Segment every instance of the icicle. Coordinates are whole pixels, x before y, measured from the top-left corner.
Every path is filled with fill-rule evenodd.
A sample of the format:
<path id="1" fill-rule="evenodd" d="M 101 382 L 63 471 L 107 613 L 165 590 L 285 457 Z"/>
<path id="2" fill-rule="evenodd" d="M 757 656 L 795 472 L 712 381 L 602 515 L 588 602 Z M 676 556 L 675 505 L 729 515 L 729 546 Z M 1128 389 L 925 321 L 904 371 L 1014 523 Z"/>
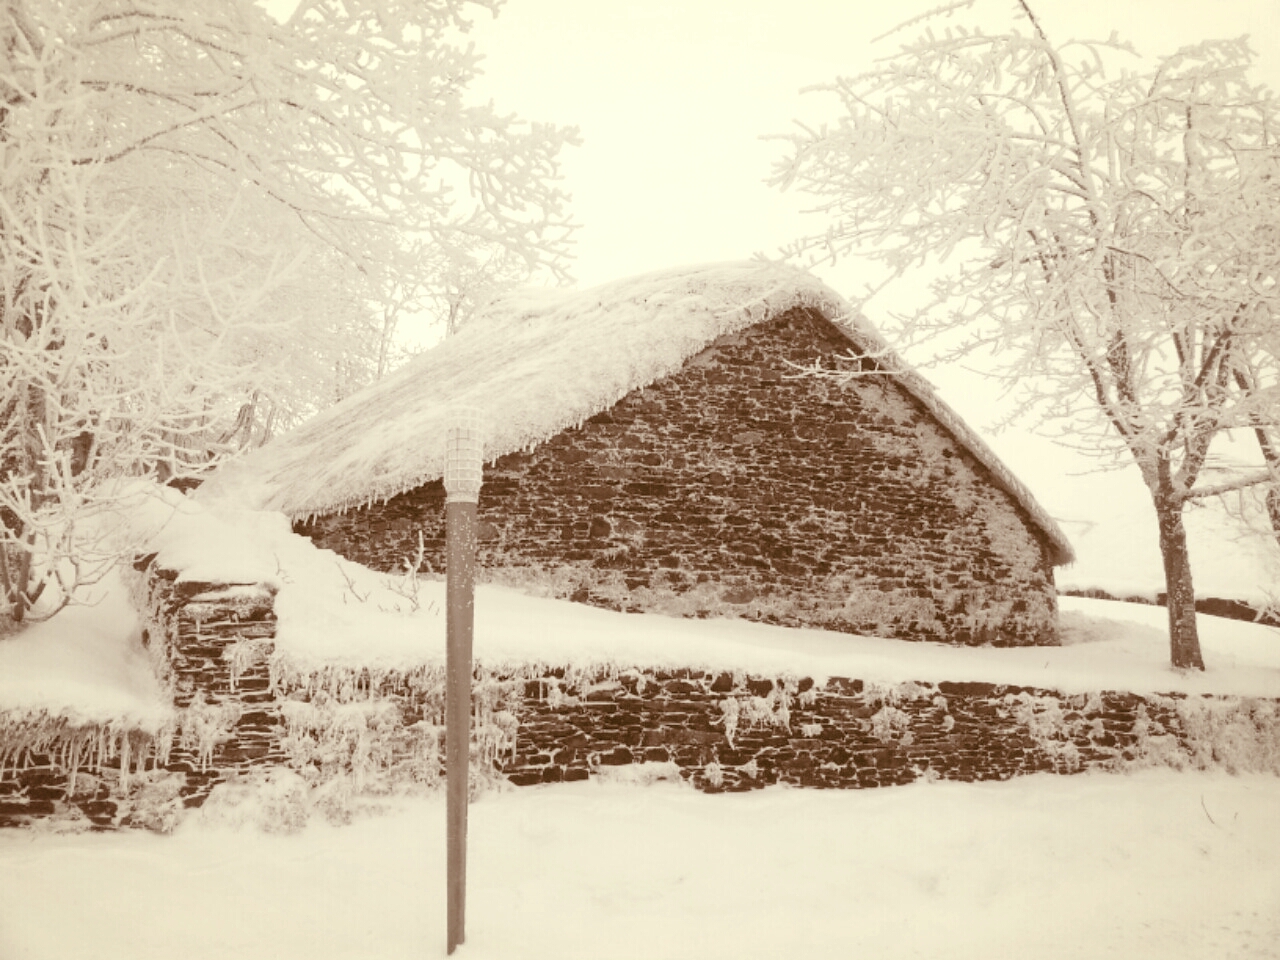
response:
<path id="1" fill-rule="evenodd" d="M 119 747 L 119 789 L 121 796 L 128 793 L 130 761 L 130 736 L 128 731 L 122 731 Z"/>
<path id="2" fill-rule="evenodd" d="M 64 764 L 68 770 L 67 798 L 74 797 L 76 792 L 77 776 L 80 758 L 80 749 L 79 738 L 75 738 L 70 742 L 69 759 L 69 763 Z"/>
<path id="3" fill-rule="evenodd" d="M 174 727 L 174 721 L 170 720 L 165 723 L 157 733 L 153 740 L 154 758 L 154 765 L 160 767 L 168 764 L 175 732 Z"/>

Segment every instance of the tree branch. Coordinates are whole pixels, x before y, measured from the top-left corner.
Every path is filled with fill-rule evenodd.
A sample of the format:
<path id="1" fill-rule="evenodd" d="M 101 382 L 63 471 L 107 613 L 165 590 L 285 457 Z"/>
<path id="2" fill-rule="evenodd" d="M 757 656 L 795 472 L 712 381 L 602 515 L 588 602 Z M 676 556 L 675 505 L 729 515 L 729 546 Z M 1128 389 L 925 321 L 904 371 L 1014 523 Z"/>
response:
<path id="1" fill-rule="evenodd" d="M 1187 491 L 1182 495 L 1187 499 L 1202 499 L 1222 495 L 1260 485 L 1273 483 L 1276 479 L 1270 470 L 1265 470 L 1256 474 L 1233 481 L 1208 487 L 1196 488 Z"/>

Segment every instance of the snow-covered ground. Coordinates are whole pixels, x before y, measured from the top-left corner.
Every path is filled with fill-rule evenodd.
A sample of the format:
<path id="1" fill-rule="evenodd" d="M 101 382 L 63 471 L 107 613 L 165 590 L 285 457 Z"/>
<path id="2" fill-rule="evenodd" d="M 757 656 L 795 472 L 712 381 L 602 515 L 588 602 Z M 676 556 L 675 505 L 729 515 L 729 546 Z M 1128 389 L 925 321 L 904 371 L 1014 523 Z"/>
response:
<path id="1" fill-rule="evenodd" d="M 584 783 L 489 794 L 471 806 L 467 943 L 454 955 L 469 960 L 662 958 L 949 958 L 1035 957 L 1039 960 L 1259 960 L 1280 955 L 1280 777 L 1148 771 L 1131 775 L 1038 776 L 989 784 L 934 783 L 861 791 L 814 791 L 774 788 L 751 794 L 710 796 L 679 786 Z M 316 821 L 294 835 L 265 835 L 254 829 L 193 820 L 169 836 L 0 834 L 0 955 L 9 960 L 204 960 L 312 960 L 425 958 L 445 955 L 445 811 L 441 799 L 399 802 L 384 814 L 337 828 Z"/>
<path id="2" fill-rule="evenodd" d="M 1280 777 L 1150 769 L 1127 775 L 1040 776 L 989 784 L 923 783 L 901 788 L 823 792 L 776 787 L 745 795 L 708 796 L 666 780 L 638 782 L 665 772 L 641 765 L 618 772 L 632 782 L 596 782 L 489 792 L 471 811 L 468 942 L 457 955 L 472 958 L 897 957 L 1280 958 Z M 281 773 L 271 791 L 216 796 L 169 835 L 0 831 L 0 958 L 384 958 L 441 956 L 444 952 L 444 808 L 440 797 L 382 799 L 342 827 L 318 817 L 287 833 L 269 809 L 291 782 Z M 478 593 L 476 655 L 488 661 L 699 665 L 764 673 L 894 680 L 982 680 L 1081 690 L 1189 691 L 1280 697 L 1280 630 L 1201 616 L 1207 673 L 1184 675 L 1169 668 L 1163 609 L 1065 597 L 1063 647 L 1025 649 L 958 649 L 722 620 L 696 621 L 620 614 L 485 586 Z M 279 650 L 301 667 L 361 659 L 400 666 L 443 658 L 443 583 L 391 580 L 316 550 L 273 515 L 207 512 L 184 502 L 175 518 L 158 511 L 154 547 L 190 579 L 269 579 L 278 585 Z M 119 582 L 107 580 L 94 606 L 78 606 L 0 646 L 0 709 L 44 710 L 90 721 L 117 715 L 149 727 L 162 723 L 166 705 L 148 670 Z"/>

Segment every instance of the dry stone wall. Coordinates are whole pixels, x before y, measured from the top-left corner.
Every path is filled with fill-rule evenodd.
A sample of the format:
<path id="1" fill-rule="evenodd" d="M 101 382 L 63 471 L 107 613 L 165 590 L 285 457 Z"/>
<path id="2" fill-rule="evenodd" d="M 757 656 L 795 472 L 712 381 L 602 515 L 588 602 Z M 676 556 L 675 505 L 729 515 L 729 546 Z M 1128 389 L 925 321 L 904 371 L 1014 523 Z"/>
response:
<path id="1" fill-rule="evenodd" d="M 1141 764 L 1210 765 L 1216 761 L 1280 771 L 1280 705 L 1273 701 L 1229 701 L 1168 695 L 1147 697 L 1116 691 L 1069 695 L 1048 689 L 979 683 L 911 683 L 876 685 L 853 679 L 773 679 L 691 670 L 624 672 L 614 679 L 574 685 L 552 676 L 528 682 L 517 750 L 503 765 L 504 774 L 517 785 L 584 779 L 605 767 L 635 763 L 673 764 L 682 777 L 707 792 L 750 790 L 778 783 L 817 788 L 868 788 L 936 779 L 967 781 L 1002 780 L 1038 772 L 1073 773 L 1088 770 L 1116 770 Z M 1205 717 L 1215 717 L 1218 727 L 1236 725 L 1239 741 L 1263 744 L 1232 759 L 1223 752 L 1232 736 L 1208 746 Z"/>
<path id="2" fill-rule="evenodd" d="M 517 785 L 579 780 L 627 766 L 645 776 L 678 778 L 708 792 L 749 790 L 780 783 L 813 788 L 870 788 L 934 779 L 967 781 L 998 780 L 1039 772 L 1069 773 L 1150 765 L 1280 772 L 1280 700 L 1136 694 L 1118 691 L 1074 695 L 1041 688 L 946 682 L 870 683 L 854 678 L 767 677 L 696 669 L 511 667 L 495 672 L 480 663 L 474 685 L 473 757 L 478 782 L 501 777 Z M 247 775 L 288 768 L 318 792 L 338 783 L 330 797 L 418 782 L 429 786 L 442 780 L 444 676 L 440 666 L 403 671 L 333 668 L 309 674 L 290 667 L 274 650 L 273 590 L 268 585 L 191 583 L 166 570 L 149 571 L 147 641 L 175 699 L 175 727 L 160 738 L 135 732 L 73 727 L 59 720 L 34 728 L 0 715 L 0 826 L 24 825 L 41 818 L 74 814 L 102 830 L 126 825 L 168 830 L 184 808 L 200 805 L 219 784 L 242 782 Z"/>
<path id="3" fill-rule="evenodd" d="M 156 759 L 163 750 L 164 739 L 144 731 L 121 729 L 113 726 L 75 723 L 63 717 L 0 714 L 0 827 L 27 825 L 35 821 L 71 815 L 99 828 L 111 828 L 130 815 L 138 825 L 156 823 L 152 814 L 161 812 L 128 805 L 128 796 L 139 794 L 141 785 L 155 781 Z"/>
<path id="4" fill-rule="evenodd" d="M 200 805 L 216 785 L 251 769 L 287 762 L 285 746 L 281 739 L 280 705 L 271 687 L 268 663 L 275 633 L 274 588 L 264 583 L 211 583 L 180 580 L 176 571 L 153 568 L 151 556 L 136 563 L 145 625 L 143 636 L 157 671 L 173 696 L 174 725 L 158 734 L 71 723 L 61 718 L 0 718 L 0 826 L 21 825 L 43 817 L 72 815 L 85 818 L 95 829 L 123 826 L 171 827 L 182 809 Z"/>
<path id="5" fill-rule="evenodd" d="M 673 375 L 624 397 L 618 404 L 530 450 L 507 454 L 487 468 L 480 497 L 482 577 L 540 585 L 557 595 L 609 608 L 693 616 L 737 615 L 765 622 L 967 644 L 1031 644 L 1056 642 L 1056 599 L 1048 545 L 1024 511 L 975 459 L 893 378 L 870 372 L 845 384 L 795 375 L 797 365 L 849 365 L 849 342 L 820 314 L 800 309 L 716 342 Z M 311 520 L 296 527 L 321 545 L 376 569 L 395 570 L 424 543 L 425 569 L 444 569 L 443 486 L 438 480 L 375 506 Z"/>
<path id="6" fill-rule="evenodd" d="M 147 626 L 142 636 L 170 689 L 179 721 L 167 759 L 167 769 L 184 774 L 188 781 L 187 795 L 205 794 L 209 783 L 259 763 L 284 763 L 285 754 L 278 735 L 280 708 L 271 686 L 268 663 L 275 637 L 274 587 L 260 583 L 216 583 L 181 580 L 174 570 L 154 569 L 149 577 Z"/>

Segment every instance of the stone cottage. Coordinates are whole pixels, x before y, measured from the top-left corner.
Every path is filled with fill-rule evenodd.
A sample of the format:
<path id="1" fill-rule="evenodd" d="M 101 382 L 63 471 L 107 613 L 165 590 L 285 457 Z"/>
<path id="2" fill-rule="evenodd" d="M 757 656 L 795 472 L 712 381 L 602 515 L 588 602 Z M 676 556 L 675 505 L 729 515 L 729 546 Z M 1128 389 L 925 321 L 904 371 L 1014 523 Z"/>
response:
<path id="1" fill-rule="evenodd" d="M 374 568 L 443 571 L 443 448 L 452 405 L 479 408 L 487 424 L 485 479 L 479 501 L 481 576 L 617 609 L 694 616 L 727 616 L 911 639 L 1016 645 L 1056 642 L 1055 566 L 1072 560 L 1071 546 L 1052 519 L 982 441 L 843 299 L 810 274 L 774 264 L 743 262 L 663 271 L 581 292 L 525 292 L 498 299 L 455 337 L 209 479 L 197 497 L 283 512 L 320 545 Z"/>

